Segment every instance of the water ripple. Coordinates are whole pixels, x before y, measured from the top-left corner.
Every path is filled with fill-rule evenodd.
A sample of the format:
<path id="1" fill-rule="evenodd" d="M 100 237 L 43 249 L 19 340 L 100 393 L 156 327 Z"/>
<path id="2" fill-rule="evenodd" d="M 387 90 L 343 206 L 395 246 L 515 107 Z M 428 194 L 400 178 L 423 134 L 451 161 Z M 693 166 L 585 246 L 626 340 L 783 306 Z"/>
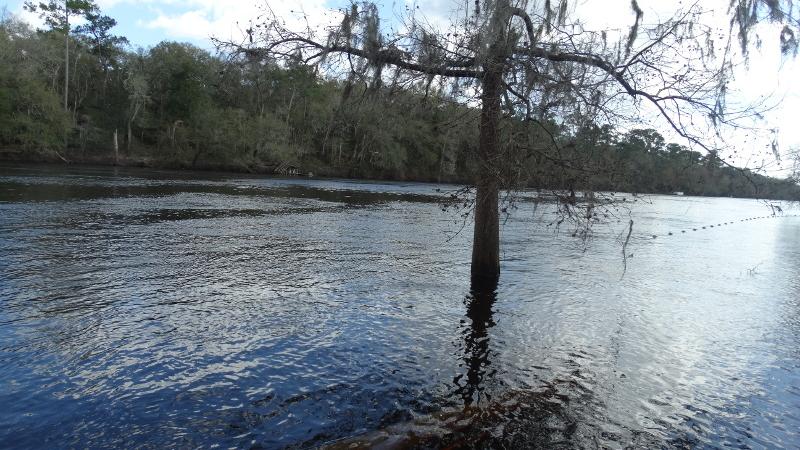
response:
<path id="1" fill-rule="evenodd" d="M 376 446 L 483 448 L 708 447 L 797 447 L 800 443 L 800 244 L 800 218 L 739 222 L 743 218 L 768 214 L 760 203 L 746 200 L 654 197 L 631 208 L 637 231 L 629 246 L 632 256 L 623 279 L 618 236 L 627 220 L 601 226 L 588 246 L 546 226 L 551 213 L 526 201 L 503 228 L 503 276 L 498 286 L 468 286 L 470 230 L 447 240 L 460 226 L 459 218 L 442 213 L 436 202 L 440 195 L 432 185 L 267 179 L 125 170 L 0 167 L 0 405 L 0 447 L 28 448 L 71 447 L 313 447 L 352 448 Z M 712 231 L 669 236 L 669 232 L 713 223 L 735 222 Z"/>

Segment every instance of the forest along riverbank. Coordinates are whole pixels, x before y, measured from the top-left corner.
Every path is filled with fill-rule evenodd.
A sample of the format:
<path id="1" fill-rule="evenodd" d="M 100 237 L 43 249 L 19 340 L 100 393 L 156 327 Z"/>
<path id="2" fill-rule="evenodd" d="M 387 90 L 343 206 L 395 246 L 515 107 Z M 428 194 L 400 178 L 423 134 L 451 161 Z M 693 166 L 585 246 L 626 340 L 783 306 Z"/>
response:
<path id="1" fill-rule="evenodd" d="M 36 151 L 18 149 L 0 148 L 0 163 L 6 167 L 40 165 L 70 167 L 80 170 L 81 167 L 110 167 L 225 173 L 229 174 L 327 178 L 371 181 L 408 182 L 429 182 L 449 184 L 471 184 L 470 176 L 452 174 L 445 177 L 397 177 L 392 174 L 363 174 L 355 173 L 347 168 L 321 166 L 315 163 L 309 166 L 305 166 L 286 163 L 244 163 L 236 160 L 211 162 L 203 160 L 158 159 L 152 156 L 103 153 Z M 736 197 L 735 192 L 742 198 L 796 201 L 800 198 L 800 189 L 795 193 L 796 185 L 790 180 L 782 180 L 751 174 L 752 178 L 740 180 L 747 183 L 749 189 L 717 190 L 706 190 L 704 186 L 698 185 L 699 190 L 679 191 L 672 190 L 674 185 L 663 185 L 658 189 L 639 191 L 645 194 L 678 194 L 683 195 Z M 570 189 L 557 186 L 530 188 L 549 191 L 553 194 Z M 316 171 L 307 169 L 312 166 Z"/>
<path id="2" fill-rule="evenodd" d="M 421 92 L 326 79 L 308 66 L 293 64 L 287 66 L 228 55 L 215 54 L 191 44 L 165 41 L 139 52 L 122 36 L 114 35 L 115 19 L 103 15 L 95 4 L 90 10 L 78 9 L 88 25 L 73 28 L 67 37 L 58 26 L 36 31 L 14 15 L 0 15 L 0 88 L 7 100 L 0 103 L 0 161 L 75 163 L 203 170 L 227 170 L 245 173 L 311 173 L 322 176 L 367 179 L 464 183 L 475 180 L 479 164 L 477 157 L 479 110 L 459 103 L 458 97 L 443 90 Z M 549 117 L 540 124 L 544 134 L 532 136 L 523 121 L 513 117 L 503 124 L 510 132 L 540 142 L 554 142 L 529 154 L 526 143 L 500 148 L 502 164 L 520 163 L 501 169 L 516 175 L 511 187 L 657 193 L 683 192 L 692 195 L 800 200 L 800 188 L 793 180 L 773 178 L 728 166 L 733 155 L 698 152 L 679 142 L 671 144 L 655 128 L 616 129 L 613 125 L 583 121 L 581 127 L 562 126 Z M 65 84 L 62 62 L 52 56 L 64 54 L 65 40 L 73 59 L 81 61 Z"/>
<path id="3" fill-rule="evenodd" d="M 553 210 L 524 201 L 502 228 L 502 277 L 494 290 L 469 289 L 470 229 L 459 234 L 460 216 L 441 212 L 439 185 L 248 177 L 219 174 L 124 169 L 29 166 L 0 169 L 0 405 L 0 447 L 37 448 L 52 446 L 247 446 L 278 447 L 406 442 L 532 446 L 695 446 L 798 447 L 797 403 L 800 399 L 800 279 L 800 220 L 790 206 L 780 218 L 740 222 L 770 213 L 764 203 L 741 199 L 656 196 L 626 206 L 635 222 L 624 278 L 620 241 L 628 215 L 600 224 L 588 244 L 551 228 Z M 733 225 L 663 238 L 669 232 L 723 222 Z"/>

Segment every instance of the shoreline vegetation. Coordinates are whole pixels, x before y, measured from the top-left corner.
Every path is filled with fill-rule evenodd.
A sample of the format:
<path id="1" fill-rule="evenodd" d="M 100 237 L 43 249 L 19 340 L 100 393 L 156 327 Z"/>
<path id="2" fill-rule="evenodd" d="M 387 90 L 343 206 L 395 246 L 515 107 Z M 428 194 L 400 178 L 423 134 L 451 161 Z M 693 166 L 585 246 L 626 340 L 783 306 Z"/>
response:
<path id="1" fill-rule="evenodd" d="M 40 165 L 74 167 L 116 167 L 125 168 L 237 174 L 248 174 L 266 176 L 280 176 L 305 178 L 343 179 L 373 181 L 437 183 L 454 184 L 470 184 L 471 180 L 467 177 L 460 177 L 456 175 L 423 177 L 401 177 L 371 174 L 364 176 L 344 168 L 325 167 L 315 163 L 312 167 L 277 162 L 259 161 L 184 159 L 178 157 L 160 158 L 152 153 L 120 154 L 108 149 L 93 152 L 72 148 L 60 151 L 43 149 L 32 151 L 24 148 L 0 147 L 0 163 L 19 165 Z M 744 186 L 752 195 L 738 191 L 739 195 L 729 192 L 710 192 L 693 190 L 690 186 L 678 185 L 679 189 L 628 190 L 614 189 L 577 189 L 555 185 L 544 188 L 528 185 L 524 190 L 531 191 L 535 190 L 548 191 L 554 196 L 566 192 L 578 190 L 579 195 L 589 195 L 593 192 L 610 192 L 661 195 L 682 195 L 704 197 L 728 197 L 773 200 L 800 201 L 800 190 L 792 179 L 783 180 L 752 173 L 748 174 L 748 178 L 730 168 L 724 168 L 735 177 L 739 177 L 747 182 Z M 758 192 L 767 192 L 768 195 L 759 195 Z M 700 187 L 705 186 L 701 179 Z"/>
<path id="2" fill-rule="evenodd" d="M 53 20 L 48 29 L 36 30 L 8 13 L 0 14 L 0 139 L 0 161 L 201 170 L 361 179 L 472 184 L 478 171 L 477 148 L 480 110 L 462 103 L 446 89 L 421 80 L 415 85 L 401 87 L 351 78 L 330 80 L 304 64 L 280 65 L 255 58 L 216 54 L 187 43 L 163 42 L 151 48 L 132 50 L 126 38 L 111 34 L 115 21 L 94 7 L 90 12 L 72 11 L 85 19 L 85 24 L 71 29 Z M 548 190 L 630 192 L 792 200 L 800 200 L 800 188 L 794 179 L 775 179 L 751 170 L 732 167 L 720 155 L 699 153 L 681 144 L 667 142 L 654 128 L 622 130 L 600 123 L 568 128 L 544 117 L 535 136 L 518 119 L 505 119 L 502 132 L 523 137 L 503 144 L 500 171 L 510 174 L 503 186 Z M 65 75 L 65 37 L 70 71 Z"/>
<path id="3" fill-rule="evenodd" d="M 446 181 L 437 180 L 357 177 L 328 173 L 303 172 L 299 167 L 296 172 L 275 172 L 276 166 L 260 166 L 254 167 L 227 165 L 200 165 L 193 167 L 182 165 L 180 161 L 157 161 L 141 157 L 121 157 L 115 161 L 113 155 L 70 160 L 65 158 L 60 154 L 37 154 L 37 158 L 19 159 L 20 154 L 10 149 L 0 149 L 0 171 L 5 167 L 33 168 L 38 167 L 50 169 L 60 168 L 91 169 L 109 169 L 114 168 L 138 170 L 169 171 L 177 173 L 206 173 L 211 176 L 224 175 L 239 176 L 252 175 L 290 179 L 300 179 L 335 180 L 374 183 L 420 183 L 438 185 L 466 185 L 469 181 L 450 180 Z M 589 201 L 599 204 L 624 203 L 630 200 L 626 197 L 614 198 L 614 195 L 629 195 L 635 198 L 640 196 L 657 195 L 717 198 L 739 198 L 737 199 L 800 201 L 792 198 L 784 199 L 765 197 L 739 197 L 728 195 L 715 195 L 689 194 L 681 191 L 667 192 L 588 191 L 571 192 L 567 189 L 543 189 L 528 187 L 520 192 L 537 192 L 537 201 L 550 201 L 554 203 L 562 201 L 566 196 L 573 195 L 578 203 Z M 458 203 L 457 198 L 451 196 L 441 198 L 443 204 Z M 436 192 L 440 194 L 449 192 L 437 188 Z M 516 198 L 519 202 L 525 198 Z"/>

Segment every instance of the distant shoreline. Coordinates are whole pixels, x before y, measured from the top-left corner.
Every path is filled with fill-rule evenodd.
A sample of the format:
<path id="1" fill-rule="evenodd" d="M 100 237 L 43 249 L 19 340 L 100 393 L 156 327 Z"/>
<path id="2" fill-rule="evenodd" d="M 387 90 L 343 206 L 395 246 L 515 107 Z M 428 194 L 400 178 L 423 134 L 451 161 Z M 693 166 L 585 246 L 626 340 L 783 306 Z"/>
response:
<path id="1" fill-rule="evenodd" d="M 244 175 L 263 175 L 280 177 L 285 176 L 293 178 L 323 178 L 368 181 L 411 182 L 440 184 L 469 184 L 466 180 L 455 177 L 440 180 L 421 178 L 372 177 L 355 176 L 334 168 L 314 168 L 310 170 L 300 167 L 298 173 L 293 174 L 274 171 L 278 165 L 264 165 L 246 164 L 238 161 L 226 162 L 213 162 L 202 160 L 193 165 L 186 160 L 174 159 L 166 159 L 162 160 L 140 155 L 128 155 L 120 154 L 118 159 L 112 154 L 79 155 L 75 150 L 63 153 L 22 150 L 5 148 L 0 148 L 0 163 L 32 165 L 42 164 L 69 167 L 112 167 L 195 172 L 211 172 Z"/>
<path id="2" fill-rule="evenodd" d="M 294 175 L 277 173 L 272 170 L 273 166 L 249 166 L 242 164 L 201 162 L 194 166 L 182 161 L 158 160 L 142 156 L 121 156 L 116 162 L 112 155 L 94 155 L 90 157 L 81 157 L 73 153 L 68 153 L 67 163 L 55 154 L 39 152 L 33 153 L 29 151 L 21 151 L 0 148 L 0 164 L 32 166 L 54 166 L 84 168 L 115 168 L 174 171 L 189 173 L 193 172 L 213 174 L 244 175 L 255 175 L 281 178 L 347 180 L 365 182 L 419 183 L 447 185 L 467 185 L 472 183 L 456 180 L 400 179 L 388 177 L 383 178 L 350 176 L 338 173 L 316 172 L 312 174 L 304 173 Z M 682 196 L 689 197 L 716 198 L 730 198 L 795 202 L 799 200 L 762 197 L 722 196 L 687 192 Z M 640 195 L 676 196 L 674 191 L 656 192 L 641 192 L 633 193 L 620 190 L 618 191 L 607 191 L 621 194 Z M 535 191 L 536 187 L 527 187 L 522 190 Z M 549 188 L 542 188 L 543 191 L 560 190 Z"/>

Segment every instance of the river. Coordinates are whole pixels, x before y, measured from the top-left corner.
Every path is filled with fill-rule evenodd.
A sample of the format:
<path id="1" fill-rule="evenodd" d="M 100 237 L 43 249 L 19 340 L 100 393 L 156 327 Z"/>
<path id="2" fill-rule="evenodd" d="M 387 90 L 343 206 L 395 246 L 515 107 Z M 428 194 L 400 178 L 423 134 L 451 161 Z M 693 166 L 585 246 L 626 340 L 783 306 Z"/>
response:
<path id="1" fill-rule="evenodd" d="M 333 446 L 578 447 L 800 447 L 800 218 L 790 204 L 775 218 L 766 203 L 741 199 L 630 195 L 598 225 L 589 241 L 573 237 L 569 223 L 555 230 L 553 208 L 524 199 L 502 226 L 502 275 L 496 289 L 469 289 L 470 230 L 455 212 L 442 212 L 439 185 L 274 178 L 128 169 L 6 165 L 0 169 L 0 448 L 106 448 L 225 447 L 270 448 Z M 622 247 L 630 219 L 635 222 L 623 263 Z"/>

